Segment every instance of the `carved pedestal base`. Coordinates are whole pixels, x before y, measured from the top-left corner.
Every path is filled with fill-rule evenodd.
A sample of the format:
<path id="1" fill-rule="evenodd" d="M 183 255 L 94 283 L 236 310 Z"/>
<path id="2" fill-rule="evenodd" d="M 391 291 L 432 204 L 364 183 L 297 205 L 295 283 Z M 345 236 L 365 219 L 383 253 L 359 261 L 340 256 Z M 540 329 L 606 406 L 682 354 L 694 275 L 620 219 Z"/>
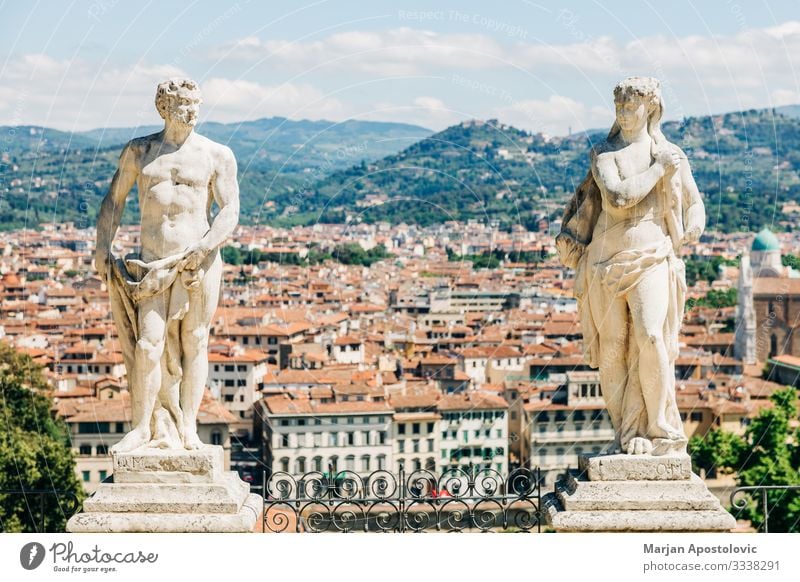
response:
<path id="1" fill-rule="evenodd" d="M 543 504 L 547 521 L 558 532 L 660 531 L 728 531 L 735 527 L 735 520 L 709 491 L 701 479 L 691 472 L 691 463 L 687 454 L 677 454 L 668 456 L 632 455 L 605 455 L 581 457 L 579 461 L 580 470 L 557 482 L 554 492 L 544 496 Z"/>
<path id="2" fill-rule="evenodd" d="M 114 467 L 113 482 L 105 482 L 84 503 L 83 512 L 72 517 L 67 524 L 67 531 L 100 533 L 119 532 L 251 532 L 262 509 L 261 497 L 249 493 L 249 486 L 234 472 L 223 472 L 223 448 L 218 446 L 207 446 L 196 451 L 141 448 L 134 451 L 113 455 Z"/>

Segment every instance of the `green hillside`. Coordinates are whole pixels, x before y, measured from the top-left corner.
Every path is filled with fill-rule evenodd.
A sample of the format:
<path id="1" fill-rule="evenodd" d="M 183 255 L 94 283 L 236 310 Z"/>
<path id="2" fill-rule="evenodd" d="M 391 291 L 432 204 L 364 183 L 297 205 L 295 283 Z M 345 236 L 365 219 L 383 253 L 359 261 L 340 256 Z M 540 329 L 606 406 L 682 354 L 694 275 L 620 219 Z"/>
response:
<path id="1" fill-rule="evenodd" d="M 211 122 L 198 125 L 198 132 L 231 147 L 237 156 L 242 194 L 243 222 L 259 220 L 261 209 L 269 206 L 270 200 L 286 198 L 292 190 L 317 181 L 330 173 L 366 159 L 375 160 L 394 153 L 431 134 L 429 130 L 412 125 L 352 120 L 340 123 L 325 121 L 291 121 L 284 118 L 270 118 L 253 121 L 229 124 Z M 0 135 L 11 137 L 0 159 L 0 229 L 7 229 L 35 226 L 42 222 L 73 220 L 80 225 L 94 224 L 97 212 L 113 175 L 122 145 L 132 138 L 161 130 L 156 126 L 101 129 L 72 133 L 32 126 L 0 127 Z M 136 220 L 136 195 L 131 195 L 125 221 Z"/>
<path id="2" fill-rule="evenodd" d="M 507 226 L 520 223 L 531 228 L 541 216 L 558 216 L 566 198 L 587 172 L 590 145 L 606 136 L 601 132 L 549 139 L 492 121 L 468 122 L 444 130 L 394 155 L 374 163 L 363 163 L 335 173 L 316 184 L 299 207 L 287 207 L 285 214 L 299 213 L 315 221 L 334 222 L 349 218 L 370 222 L 381 220 L 429 224 L 447 220 L 490 219 Z M 724 231 L 760 229 L 765 223 L 780 228 L 789 227 L 780 210 L 786 201 L 800 199 L 800 118 L 769 110 L 753 110 L 744 112 L 693 118 L 664 124 L 665 135 L 688 153 L 698 185 L 705 195 L 710 228 Z"/>
<path id="3" fill-rule="evenodd" d="M 402 124 L 350 121 L 339 123 L 273 118 L 235 124 L 205 123 L 197 131 L 231 147 L 239 160 L 243 223 L 288 225 L 351 220 L 405 222 L 427 225 L 448 220 L 487 219 L 507 228 L 517 223 L 533 229 L 542 217 L 559 217 L 565 201 L 588 171 L 588 149 L 606 133 L 598 131 L 550 139 L 489 120 L 460 123 L 434 135 L 422 128 Z M 698 185 L 705 196 L 710 228 L 724 231 L 757 230 L 766 224 L 778 229 L 792 228 L 792 222 L 781 213 L 784 203 L 800 200 L 800 106 L 690 118 L 664 124 L 665 135 L 688 153 Z M 74 220 L 80 225 L 92 225 L 110 181 L 122 143 L 133 137 L 157 130 L 153 127 L 96 130 L 72 134 L 44 128 L 16 127 L 11 145 L 0 162 L 0 228 L 9 229 L 52 221 Z M 125 221 L 136 220 L 136 197 L 132 195 Z M 13 128 L 0 128 L 3 136 Z"/>

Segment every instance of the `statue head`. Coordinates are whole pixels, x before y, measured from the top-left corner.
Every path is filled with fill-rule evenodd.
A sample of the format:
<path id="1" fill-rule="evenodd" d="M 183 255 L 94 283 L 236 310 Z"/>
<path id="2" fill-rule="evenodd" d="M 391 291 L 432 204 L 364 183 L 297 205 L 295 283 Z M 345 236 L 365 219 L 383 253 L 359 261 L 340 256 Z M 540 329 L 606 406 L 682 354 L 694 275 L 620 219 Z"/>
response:
<path id="1" fill-rule="evenodd" d="M 661 142 L 663 138 L 660 127 L 663 110 L 660 82 L 652 77 L 641 77 L 635 76 L 624 79 L 614 89 L 614 95 L 616 110 L 616 119 L 610 135 L 617 135 L 621 129 L 632 131 L 638 129 L 646 124 L 648 133 L 655 142 Z"/>
<path id="2" fill-rule="evenodd" d="M 197 122 L 199 111 L 199 106 L 202 100 L 198 84 L 190 79 L 174 78 L 158 84 L 155 100 L 156 107 L 161 117 L 167 121 L 181 123 L 193 127 Z"/>

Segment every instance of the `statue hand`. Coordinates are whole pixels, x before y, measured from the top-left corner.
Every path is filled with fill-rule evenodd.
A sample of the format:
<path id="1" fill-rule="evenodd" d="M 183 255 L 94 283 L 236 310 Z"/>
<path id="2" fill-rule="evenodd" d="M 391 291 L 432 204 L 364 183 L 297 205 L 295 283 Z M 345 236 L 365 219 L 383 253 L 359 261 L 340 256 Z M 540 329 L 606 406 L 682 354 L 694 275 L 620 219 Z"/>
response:
<path id="1" fill-rule="evenodd" d="M 680 155 L 674 148 L 668 147 L 666 148 L 662 148 L 656 151 L 654 155 L 655 162 L 661 165 L 664 169 L 667 176 L 673 175 L 679 169 L 681 160 Z"/>
<path id="2" fill-rule="evenodd" d="M 199 243 L 189 248 L 186 255 L 178 264 L 178 271 L 185 271 L 183 270 L 195 271 L 199 268 L 211 250 L 202 243 Z"/>

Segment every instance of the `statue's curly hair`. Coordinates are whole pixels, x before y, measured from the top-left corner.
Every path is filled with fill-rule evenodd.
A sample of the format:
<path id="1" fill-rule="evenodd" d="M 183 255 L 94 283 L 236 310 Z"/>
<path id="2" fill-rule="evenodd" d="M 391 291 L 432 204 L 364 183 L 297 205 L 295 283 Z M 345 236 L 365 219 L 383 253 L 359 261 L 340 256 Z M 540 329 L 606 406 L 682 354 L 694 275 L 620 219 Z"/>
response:
<path id="1" fill-rule="evenodd" d="M 193 80 L 186 78 L 173 78 L 159 84 L 156 92 L 155 101 L 155 105 L 158 112 L 161 117 L 165 119 L 168 103 L 172 100 L 176 98 L 181 89 L 185 89 L 197 93 L 200 101 L 199 94 L 199 85 Z"/>

